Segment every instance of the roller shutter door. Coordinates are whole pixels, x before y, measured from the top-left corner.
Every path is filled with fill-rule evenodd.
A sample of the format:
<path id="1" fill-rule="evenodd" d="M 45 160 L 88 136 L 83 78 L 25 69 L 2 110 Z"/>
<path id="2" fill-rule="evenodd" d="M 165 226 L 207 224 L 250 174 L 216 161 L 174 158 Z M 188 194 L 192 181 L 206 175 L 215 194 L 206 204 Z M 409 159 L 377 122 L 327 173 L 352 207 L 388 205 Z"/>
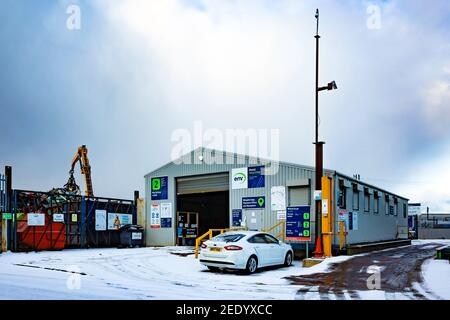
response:
<path id="1" fill-rule="evenodd" d="M 289 187 L 289 205 L 291 206 L 295 206 L 310 205 L 310 190 L 309 186 L 301 186 L 297 187 Z"/>
<path id="2" fill-rule="evenodd" d="M 229 173 L 220 173 L 222 174 L 206 175 L 187 177 L 177 178 L 177 195 L 193 194 L 224 191 L 229 191 Z"/>

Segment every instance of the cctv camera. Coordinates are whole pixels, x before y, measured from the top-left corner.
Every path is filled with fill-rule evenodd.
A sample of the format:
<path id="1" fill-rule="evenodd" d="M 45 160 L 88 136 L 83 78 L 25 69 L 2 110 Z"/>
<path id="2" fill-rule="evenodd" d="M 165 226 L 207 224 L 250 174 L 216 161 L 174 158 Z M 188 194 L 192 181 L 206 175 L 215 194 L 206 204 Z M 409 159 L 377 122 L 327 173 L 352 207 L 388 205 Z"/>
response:
<path id="1" fill-rule="evenodd" d="M 331 81 L 333 82 L 328 83 L 328 90 L 338 89 L 337 88 L 337 86 L 335 81 Z"/>

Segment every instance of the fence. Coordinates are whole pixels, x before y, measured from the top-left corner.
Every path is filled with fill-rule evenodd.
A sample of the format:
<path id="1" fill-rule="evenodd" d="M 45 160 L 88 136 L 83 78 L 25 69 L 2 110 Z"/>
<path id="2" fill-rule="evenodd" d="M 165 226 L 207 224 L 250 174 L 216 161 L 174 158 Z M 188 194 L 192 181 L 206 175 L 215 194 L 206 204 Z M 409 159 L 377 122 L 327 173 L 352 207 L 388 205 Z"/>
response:
<path id="1" fill-rule="evenodd" d="M 51 192 L 41 192 L 21 190 L 14 190 L 12 196 L 12 212 L 13 216 L 12 251 L 55 250 L 66 248 L 110 247 L 119 245 L 120 236 L 117 230 L 121 225 L 136 222 L 136 207 L 133 200 L 93 197 L 87 197 L 76 195 Z"/>

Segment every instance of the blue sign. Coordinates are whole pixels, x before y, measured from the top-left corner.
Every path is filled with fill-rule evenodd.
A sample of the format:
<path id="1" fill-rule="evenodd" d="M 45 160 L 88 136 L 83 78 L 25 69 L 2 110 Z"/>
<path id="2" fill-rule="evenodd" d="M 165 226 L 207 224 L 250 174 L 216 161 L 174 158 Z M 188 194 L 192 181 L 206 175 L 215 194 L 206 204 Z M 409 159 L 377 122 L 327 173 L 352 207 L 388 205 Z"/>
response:
<path id="1" fill-rule="evenodd" d="M 248 188 L 263 188 L 265 187 L 265 183 L 264 166 L 258 166 L 254 167 L 249 167 L 248 170 Z"/>
<path id="2" fill-rule="evenodd" d="M 160 177 L 152 178 L 151 181 L 151 199 L 154 200 L 167 200 L 168 198 L 168 178 L 167 176 L 165 177 Z"/>
<path id="3" fill-rule="evenodd" d="M 311 241 L 311 227 L 310 206 L 295 206 L 293 207 L 287 207 L 286 216 L 286 240 L 303 241 Z"/>
<path id="4" fill-rule="evenodd" d="M 348 230 L 353 230 L 353 214 L 354 213 L 350 212 L 348 214 Z"/>
<path id="5" fill-rule="evenodd" d="M 161 228 L 172 228 L 172 218 L 161 218 L 160 224 L 161 226 Z"/>
<path id="6" fill-rule="evenodd" d="M 242 217 L 242 210 L 240 209 L 233 209 L 232 212 L 232 227 L 241 227 Z"/>
<path id="7" fill-rule="evenodd" d="M 242 209 L 258 209 L 265 208 L 265 197 L 263 196 L 259 197 L 243 197 L 242 200 Z"/>

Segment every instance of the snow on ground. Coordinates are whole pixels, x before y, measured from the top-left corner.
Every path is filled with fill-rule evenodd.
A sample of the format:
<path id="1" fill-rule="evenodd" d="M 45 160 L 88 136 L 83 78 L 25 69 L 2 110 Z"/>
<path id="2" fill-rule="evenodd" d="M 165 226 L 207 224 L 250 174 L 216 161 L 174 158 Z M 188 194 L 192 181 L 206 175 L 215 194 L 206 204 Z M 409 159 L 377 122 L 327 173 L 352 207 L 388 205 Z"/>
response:
<path id="1" fill-rule="evenodd" d="M 443 299 L 450 300 L 450 264 L 448 260 L 437 260 L 431 259 L 426 261 L 422 267 L 422 274 L 424 278 L 427 287 L 434 293 Z"/>
<path id="2" fill-rule="evenodd" d="M 68 250 L 53 252 L 12 253 L 0 254 L 0 299 L 174 299 L 178 300 L 201 299 L 251 300 L 256 299 L 295 299 L 297 291 L 303 286 L 294 285 L 283 277 L 327 272 L 331 264 L 345 261 L 353 258 L 346 256 L 334 257 L 310 268 L 302 268 L 299 261 L 295 261 L 293 266 L 264 270 L 252 275 L 244 275 L 234 272 L 211 272 L 197 261 L 191 253 L 192 249 L 181 247 L 173 247 L 153 248 L 133 249 L 104 249 Z M 450 299 L 450 267 L 448 261 L 429 259 L 422 269 L 426 285 L 436 295 L 445 299 Z M 361 299 L 404 299 L 403 295 L 389 294 L 377 290 L 359 292 Z M 437 243 L 450 244 L 450 241 L 437 240 L 429 241 L 418 240 L 413 244 Z M 307 300 L 321 298 L 311 290 L 311 296 L 306 296 Z M 344 296 L 350 300 L 350 295 L 344 291 Z"/>
<path id="3" fill-rule="evenodd" d="M 439 297 L 446 300 L 450 300 L 450 264 L 448 260 L 442 260 L 428 259 L 422 266 L 422 275 L 424 279 L 426 287 Z M 450 245 L 450 240 L 436 239 L 438 240 L 414 240 L 413 244 L 439 243 L 443 245 Z"/>
<path id="4" fill-rule="evenodd" d="M 267 270 L 249 276 L 231 272 L 210 272 L 195 259 L 193 255 L 182 256 L 190 251 L 185 248 L 165 247 L 160 248 L 67 250 L 55 252 L 9 253 L 0 255 L 0 299 L 232 299 L 293 299 L 299 287 L 282 278 L 288 276 L 324 272 L 329 263 L 342 261 L 350 257 L 337 257 L 308 269 L 300 267 L 300 262 L 295 261 L 293 266 Z"/>
<path id="5" fill-rule="evenodd" d="M 431 244 L 435 243 L 439 243 L 443 245 L 450 245 L 450 240 L 444 239 L 430 239 L 424 240 L 420 239 L 418 240 L 412 240 L 412 244 L 415 245 Z"/>

